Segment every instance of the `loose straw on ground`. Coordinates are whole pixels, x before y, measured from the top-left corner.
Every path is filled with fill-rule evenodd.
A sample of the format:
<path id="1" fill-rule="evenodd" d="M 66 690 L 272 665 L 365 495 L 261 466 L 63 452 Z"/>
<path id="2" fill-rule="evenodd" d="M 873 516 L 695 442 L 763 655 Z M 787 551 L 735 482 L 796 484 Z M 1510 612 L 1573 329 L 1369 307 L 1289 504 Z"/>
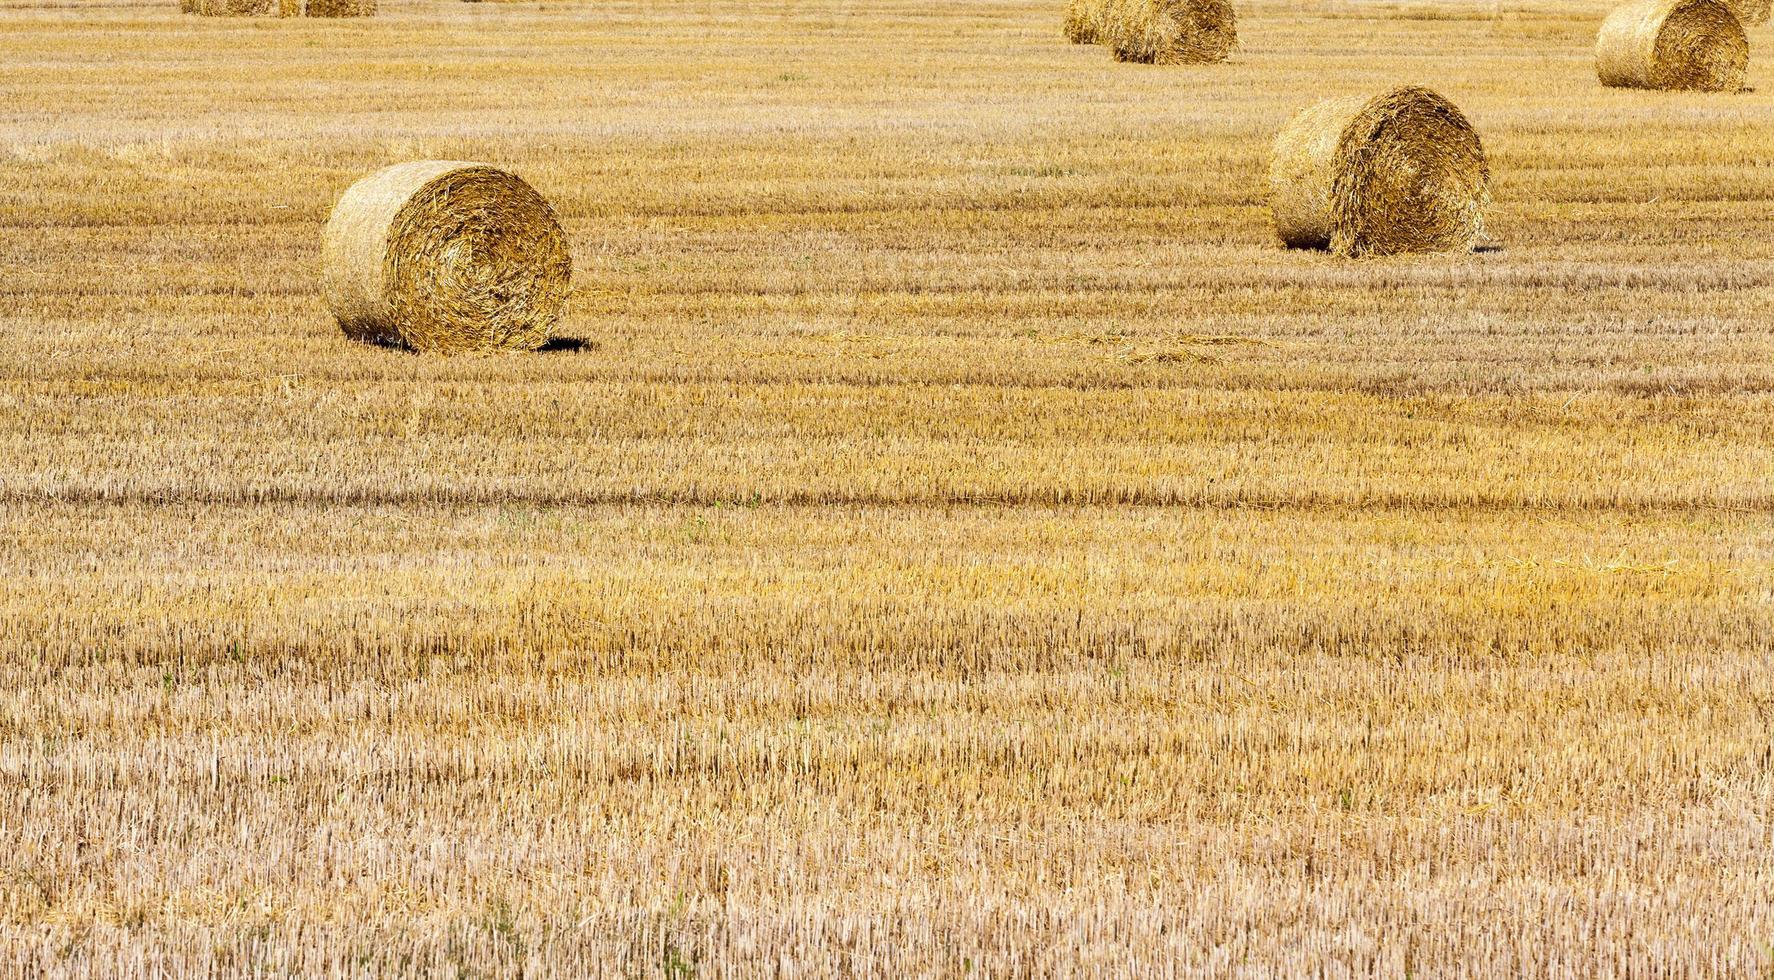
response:
<path id="1" fill-rule="evenodd" d="M 1748 40 L 1740 21 L 1729 5 L 1719 0 L 1634 0 L 1615 9 L 1605 21 L 1598 36 L 1596 51 L 1597 74 L 1603 86 L 1676 90 L 1735 91 L 1742 88 L 1748 61 Z"/>
<path id="2" fill-rule="evenodd" d="M 1376 97 L 1349 97 L 1326 100 L 1299 112 L 1275 138 L 1270 176 L 1272 213 L 1279 236 L 1290 247 L 1323 248 L 1348 256 L 1471 249 L 1483 235 L 1483 213 L 1489 202 L 1489 171 L 1479 137 L 1459 109 L 1432 91 L 1419 87 L 1401 87 Z"/>
<path id="3" fill-rule="evenodd" d="M 447 353 L 488 350 L 529 350 L 545 345 L 563 312 L 570 288 L 571 265 L 566 237 L 550 204 L 521 179 L 489 165 L 447 161 L 421 161 L 388 167 L 357 182 L 337 202 L 323 234 L 323 258 L 326 298 L 343 331 L 353 339 Z"/>

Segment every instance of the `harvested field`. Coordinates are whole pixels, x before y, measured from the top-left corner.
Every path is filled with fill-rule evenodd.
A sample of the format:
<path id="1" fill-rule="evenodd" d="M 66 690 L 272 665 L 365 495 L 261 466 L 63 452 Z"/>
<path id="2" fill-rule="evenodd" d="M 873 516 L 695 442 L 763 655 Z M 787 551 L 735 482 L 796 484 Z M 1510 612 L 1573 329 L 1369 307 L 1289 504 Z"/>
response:
<path id="1" fill-rule="evenodd" d="M 1762 976 L 1774 965 L 1774 285 L 1774 106 L 1758 96 L 1600 88 L 1592 46 L 1607 7 L 1239 4 L 1235 60 L 1205 67 L 1128 66 L 1061 36 L 1055 1 L 477 4 L 391 0 L 367 21 L 195 19 L 164 6 L 0 4 L 0 679 L 0 976 L 336 973 L 754 975 L 790 958 L 810 973 L 1057 973 Z M 548 349 L 520 355 L 435 358 L 349 342 L 322 299 L 320 228 L 343 187 L 394 161 L 486 160 L 547 191 L 572 246 L 574 295 Z M 1428 82 L 1482 132 L 1491 179 L 1486 251 L 1353 260 L 1281 246 L 1267 210 L 1270 140 L 1303 104 Z M 1751 59 L 1747 86 L 1770 92 L 1768 61 Z"/>

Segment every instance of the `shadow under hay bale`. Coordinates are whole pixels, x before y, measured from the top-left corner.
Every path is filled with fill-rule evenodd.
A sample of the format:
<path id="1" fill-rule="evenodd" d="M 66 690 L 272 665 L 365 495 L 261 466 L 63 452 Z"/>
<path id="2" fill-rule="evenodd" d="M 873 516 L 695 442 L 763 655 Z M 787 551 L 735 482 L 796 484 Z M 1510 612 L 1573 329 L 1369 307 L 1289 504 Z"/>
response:
<path id="1" fill-rule="evenodd" d="M 1235 9 L 1228 0 L 1110 0 L 1101 31 L 1102 38 L 1118 61 L 1154 64 L 1203 64 L 1224 61 L 1237 44 Z"/>
<path id="2" fill-rule="evenodd" d="M 1483 213 L 1489 202 L 1489 171 L 1479 137 L 1458 108 L 1434 92 L 1420 87 L 1402 87 L 1376 97 L 1347 97 L 1322 101 L 1298 113 L 1275 138 L 1270 175 L 1272 215 L 1280 237 L 1289 247 L 1326 248 L 1339 255 L 1354 256 L 1473 249 L 1483 235 Z"/>
<path id="3" fill-rule="evenodd" d="M 1596 62 L 1598 78 L 1604 86 L 1669 90 L 1736 91 L 1743 87 L 1748 61 L 1748 38 L 1735 12 L 1722 0 L 1635 0 L 1615 9 L 1604 22 L 1597 39 Z"/>
<path id="4" fill-rule="evenodd" d="M 322 235 L 326 299 L 343 332 L 352 339 L 444 353 L 499 350 L 535 350 L 549 343 L 570 292 L 571 262 L 565 234 L 549 202 L 518 177 L 484 164 L 444 161 L 421 161 L 388 167 L 357 182 L 338 201 Z"/>

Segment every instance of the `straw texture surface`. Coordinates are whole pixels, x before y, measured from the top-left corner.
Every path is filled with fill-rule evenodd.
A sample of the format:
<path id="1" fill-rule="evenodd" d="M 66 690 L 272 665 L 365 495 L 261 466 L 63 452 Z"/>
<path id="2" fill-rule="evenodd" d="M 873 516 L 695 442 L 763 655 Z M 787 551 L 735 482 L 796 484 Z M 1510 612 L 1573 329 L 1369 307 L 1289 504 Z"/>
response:
<path id="1" fill-rule="evenodd" d="M 1747 36 L 1735 12 L 1720 0 L 1634 0 L 1615 9 L 1602 25 L 1596 44 L 1597 75 L 1604 86 L 1672 90 L 1735 91 L 1743 87 L 1749 52 Z"/>
<path id="2" fill-rule="evenodd" d="M 1420 87 L 1402 87 L 1375 97 L 1346 97 L 1322 101 L 1298 113 L 1275 138 L 1270 175 L 1271 208 L 1278 234 L 1290 247 L 1323 248 L 1348 256 L 1471 249 L 1483 235 L 1483 213 L 1489 202 L 1489 170 L 1478 135 L 1458 108 L 1434 92 Z"/>
<path id="3" fill-rule="evenodd" d="M 1107 0 L 1068 0 L 1062 24 L 1063 34 L 1075 44 L 1100 44 L 1108 5 Z"/>
<path id="4" fill-rule="evenodd" d="M 1118 61 L 1154 64 L 1199 64 L 1225 61 L 1237 43 L 1235 10 L 1227 0 L 1110 0 L 1100 34 Z"/>
<path id="5" fill-rule="evenodd" d="M 566 237 L 550 204 L 520 178 L 485 164 L 444 161 L 422 161 L 392 166 L 362 179 L 347 190 L 336 205 L 322 235 L 326 298 L 343 331 L 353 339 L 441 352 L 535 349 L 546 343 L 563 312 L 570 288 L 571 266 Z"/>

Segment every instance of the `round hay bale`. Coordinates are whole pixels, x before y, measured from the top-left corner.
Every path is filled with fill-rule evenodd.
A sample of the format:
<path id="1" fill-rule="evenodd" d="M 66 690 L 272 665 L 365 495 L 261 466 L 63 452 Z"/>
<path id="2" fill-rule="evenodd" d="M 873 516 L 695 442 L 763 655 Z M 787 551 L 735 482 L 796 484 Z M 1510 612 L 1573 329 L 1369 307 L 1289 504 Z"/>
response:
<path id="1" fill-rule="evenodd" d="M 306 0 L 305 15 L 312 18 L 339 18 L 370 17 L 376 15 L 378 6 L 377 0 Z"/>
<path id="2" fill-rule="evenodd" d="M 1322 101 L 1298 113 L 1275 138 L 1270 174 L 1272 213 L 1279 236 L 1289 247 L 1324 248 L 1348 256 L 1471 249 L 1483 234 L 1483 212 L 1489 202 L 1489 170 L 1478 135 L 1454 104 L 1422 87 L 1402 87 L 1376 97 L 1347 97 Z"/>
<path id="3" fill-rule="evenodd" d="M 374 16 L 377 11 L 377 0 L 180 0 L 181 12 L 209 16 L 235 16 L 324 17 L 329 18 Z"/>
<path id="4" fill-rule="evenodd" d="M 1735 91 L 1743 87 L 1748 58 L 1748 40 L 1738 16 L 1722 0 L 1634 0 L 1615 9 L 1603 23 L 1596 45 L 1597 75 L 1604 86 L 1672 90 Z"/>
<path id="5" fill-rule="evenodd" d="M 530 350 L 545 345 L 563 311 L 570 289 L 571 263 L 565 234 L 549 202 L 518 177 L 484 164 L 447 161 L 420 161 L 391 166 L 352 184 L 335 206 L 322 236 L 326 301 L 347 336 L 368 342 L 403 345 L 422 351 Z"/>
<path id="6" fill-rule="evenodd" d="M 202 16 L 221 17 L 246 16 L 265 16 L 273 13 L 277 5 L 275 0 L 181 0 L 181 10 Z"/>
<path id="7" fill-rule="evenodd" d="M 1224 61 L 1237 43 L 1235 10 L 1228 0 L 1111 0 L 1100 32 L 1117 61 L 1153 64 L 1200 64 Z"/>
<path id="8" fill-rule="evenodd" d="M 1096 44 L 1101 42 L 1104 19 L 1107 13 L 1107 0 L 1068 0 L 1062 26 L 1063 33 L 1073 44 Z"/>

